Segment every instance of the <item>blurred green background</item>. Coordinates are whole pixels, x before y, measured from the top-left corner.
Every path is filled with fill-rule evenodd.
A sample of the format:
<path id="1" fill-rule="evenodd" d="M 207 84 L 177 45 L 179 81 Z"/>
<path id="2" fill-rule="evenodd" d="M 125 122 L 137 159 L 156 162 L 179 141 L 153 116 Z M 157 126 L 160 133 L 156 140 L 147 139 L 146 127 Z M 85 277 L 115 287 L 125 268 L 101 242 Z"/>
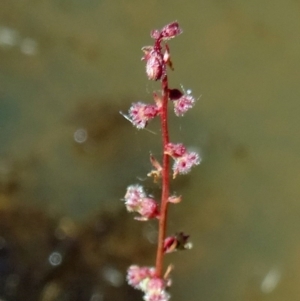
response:
<path id="1" fill-rule="evenodd" d="M 169 42 L 175 71 L 169 74 L 171 86 L 190 88 L 198 100 L 196 106 L 183 118 L 175 118 L 171 113 L 171 141 L 181 142 L 200 151 L 203 161 L 192 173 L 175 181 L 172 190 L 184 196 L 182 204 L 170 208 L 170 232 L 183 230 L 191 235 L 194 247 L 191 251 L 169 255 L 168 261 L 175 264 L 172 300 L 232 301 L 273 300 L 300 300 L 300 142 L 299 138 L 300 92 L 300 2 L 293 0 L 255 1 L 232 0 L 169 1 L 50 0 L 1 0 L 0 24 L 0 210 L 24 207 L 37 208 L 48 215 L 68 217 L 76 222 L 85 224 L 95 212 L 125 210 L 120 200 L 124 195 L 126 186 L 144 180 L 150 168 L 148 156 L 150 150 L 160 156 L 159 123 L 153 122 L 148 128 L 156 134 L 135 129 L 118 112 L 127 110 L 131 102 L 140 100 L 152 102 L 152 91 L 159 88 L 158 84 L 147 81 L 140 47 L 151 44 L 150 29 L 160 28 L 171 21 L 178 20 L 185 33 Z M 153 254 L 145 260 L 153 261 Z"/>

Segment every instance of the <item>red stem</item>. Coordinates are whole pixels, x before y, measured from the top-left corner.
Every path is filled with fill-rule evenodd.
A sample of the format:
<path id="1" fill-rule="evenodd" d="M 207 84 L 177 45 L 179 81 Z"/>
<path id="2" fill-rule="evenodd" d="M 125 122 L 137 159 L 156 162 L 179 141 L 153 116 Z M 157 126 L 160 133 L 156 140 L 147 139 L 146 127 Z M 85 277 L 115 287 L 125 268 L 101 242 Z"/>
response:
<path id="1" fill-rule="evenodd" d="M 157 277 L 162 278 L 163 265 L 164 253 L 164 240 L 166 235 L 167 217 L 170 179 L 169 178 L 169 171 L 170 159 L 169 155 L 163 153 L 162 179 L 162 185 L 161 204 L 160 211 L 159 226 L 158 243 L 156 261 L 156 273 Z M 160 115 L 161 119 L 161 123 L 163 146 L 163 151 L 169 142 L 168 123 L 168 101 L 169 97 L 168 93 L 168 79 L 166 74 L 162 79 L 162 110 Z"/>

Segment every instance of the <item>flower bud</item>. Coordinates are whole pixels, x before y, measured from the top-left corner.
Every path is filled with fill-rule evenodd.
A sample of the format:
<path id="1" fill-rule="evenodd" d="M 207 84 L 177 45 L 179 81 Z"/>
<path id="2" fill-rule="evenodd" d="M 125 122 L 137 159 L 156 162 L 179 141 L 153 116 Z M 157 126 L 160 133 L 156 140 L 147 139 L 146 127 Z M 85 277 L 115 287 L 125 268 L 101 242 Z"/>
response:
<path id="1" fill-rule="evenodd" d="M 177 232 L 174 236 L 170 236 L 164 239 L 164 253 L 170 253 L 179 250 L 184 250 L 191 249 L 192 247 L 192 243 L 188 242 L 189 236 L 190 235 L 187 235 L 182 232 L 178 233 Z"/>
<path id="2" fill-rule="evenodd" d="M 154 50 L 149 53 L 146 65 L 146 73 L 150 81 L 151 80 L 157 80 L 161 79 L 163 72 L 163 59 L 160 53 Z"/>
<path id="3" fill-rule="evenodd" d="M 175 21 L 163 27 L 161 31 L 161 37 L 165 40 L 167 40 L 173 38 L 178 35 L 182 33 L 182 29 L 179 26 L 178 22 Z"/>

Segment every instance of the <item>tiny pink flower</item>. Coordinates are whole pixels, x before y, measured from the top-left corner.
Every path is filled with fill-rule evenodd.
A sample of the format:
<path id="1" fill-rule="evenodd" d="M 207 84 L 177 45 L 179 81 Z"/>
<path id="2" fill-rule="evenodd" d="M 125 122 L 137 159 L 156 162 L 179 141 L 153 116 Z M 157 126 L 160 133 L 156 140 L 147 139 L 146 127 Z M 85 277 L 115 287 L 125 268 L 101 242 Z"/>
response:
<path id="1" fill-rule="evenodd" d="M 157 116 L 157 115 L 159 111 L 158 107 L 155 105 L 151 105 L 145 104 L 141 102 L 136 102 L 138 103 L 133 103 L 129 110 L 129 118 L 133 125 L 139 129 L 141 129 L 145 128 L 149 120 L 150 120 Z"/>
<path id="2" fill-rule="evenodd" d="M 144 279 L 151 278 L 155 276 L 155 268 L 151 267 L 140 267 L 136 265 L 133 265 L 129 267 L 127 271 L 127 283 L 136 289 L 141 289 L 141 283 Z"/>
<path id="3" fill-rule="evenodd" d="M 199 155 L 195 152 L 188 152 L 186 148 L 183 144 L 179 143 L 178 144 L 172 143 L 168 143 L 165 147 L 164 153 L 169 155 L 174 159 L 173 172 L 174 170 L 173 177 L 175 178 L 177 174 L 184 174 L 188 173 L 193 166 L 196 165 L 200 164 L 200 159 Z"/>
<path id="4" fill-rule="evenodd" d="M 155 277 L 153 278 L 152 278 L 148 281 L 146 289 L 148 293 L 149 292 L 154 291 L 152 292 L 164 290 L 166 288 L 166 284 L 164 280 L 160 278 Z"/>
<path id="5" fill-rule="evenodd" d="M 124 200 L 126 208 L 129 212 L 136 212 L 140 214 L 140 216 L 134 218 L 141 221 L 146 221 L 153 218 L 158 218 L 159 216 L 158 204 L 156 203 L 154 199 L 147 197 L 147 196 L 142 186 L 138 185 L 132 185 L 127 188 L 127 191 L 125 195 Z"/>
<path id="6" fill-rule="evenodd" d="M 186 152 L 187 151 L 185 146 L 184 145 L 180 143 L 176 144 L 172 143 L 168 143 L 165 147 L 165 148 L 164 152 L 174 158 L 182 157 Z"/>
<path id="7" fill-rule="evenodd" d="M 183 116 L 188 110 L 194 106 L 195 101 L 194 97 L 189 94 L 184 94 L 178 99 L 173 101 L 174 107 L 174 111 L 177 116 Z"/>
<path id="8" fill-rule="evenodd" d="M 142 199 L 146 197 L 146 193 L 144 191 L 143 187 L 139 185 L 132 185 L 128 187 L 124 199 L 126 207 L 129 212 L 136 211 L 138 207 L 139 209 L 140 202 Z"/>
<path id="9" fill-rule="evenodd" d="M 130 185 L 127 189 L 127 191 L 125 196 L 125 200 L 127 200 L 133 198 L 140 199 L 146 197 L 146 194 L 142 186 L 137 184 L 135 185 Z"/>
<path id="10" fill-rule="evenodd" d="M 182 157 L 178 157 L 175 161 L 173 167 L 173 178 L 175 178 L 177 174 L 185 174 L 189 172 L 190 172 L 191 168 L 196 165 L 199 165 L 201 160 L 200 159 L 199 155 L 195 152 L 186 152 Z"/>
<path id="11" fill-rule="evenodd" d="M 153 278 L 148 280 L 143 291 L 145 292 L 144 299 L 146 301 L 166 301 L 170 299 L 170 295 L 166 292 L 166 281 L 162 279 L 158 278 Z"/>
<path id="12" fill-rule="evenodd" d="M 161 31 L 161 37 L 165 40 L 167 40 L 173 38 L 178 35 L 182 33 L 182 29 L 179 26 L 178 22 L 175 21 L 175 22 L 170 23 L 163 27 Z"/>
<path id="13" fill-rule="evenodd" d="M 153 199 L 149 198 L 143 198 L 139 204 L 139 207 L 135 210 L 142 216 L 138 217 L 135 217 L 136 220 L 145 221 L 149 220 L 150 219 L 155 218 L 159 216 L 158 205 Z"/>
<path id="14" fill-rule="evenodd" d="M 144 301 L 167 301 L 170 299 L 170 295 L 166 292 L 166 288 L 171 285 L 171 279 L 162 279 L 155 276 L 155 268 L 151 267 L 140 267 L 136 265 L 133 265 L 128 268 L 127 273 L 127 280 L 128 284 L 135 288 L 144 292 Z"/>

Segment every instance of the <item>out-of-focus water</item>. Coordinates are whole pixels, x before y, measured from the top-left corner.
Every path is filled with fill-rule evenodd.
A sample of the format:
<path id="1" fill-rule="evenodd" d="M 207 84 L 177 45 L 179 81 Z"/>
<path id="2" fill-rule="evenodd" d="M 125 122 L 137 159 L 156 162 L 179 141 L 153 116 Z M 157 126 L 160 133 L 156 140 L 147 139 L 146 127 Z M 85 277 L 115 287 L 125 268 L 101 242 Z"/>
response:
<path id="1" fill-rule="evenodd" d="M 180 1 L 122 1 L 2 0 L 0 14 L 0 159 L 1 207 L 25 204 L 84 221 L 96 210 L 118 210 L 123 205 L 119 200 L 124 194 L 126 186 L 144 178 L 150 167 L 148 161 L 149 149 L 159 154 L 160 137 L 145 131 L 136 131 L 118 112 L 126 110 L 132 101 L 142 100 L 151 101 L 151 92 L 158 87 L 146 80 L 140 47 L 150 44 L 149 29 L 158 28 L 173 20 L 178 20 L 185 33 L 169 43 L 176 72 L 170 75 L 171 84 L 192 89 L 195 96 L 200 96 L 195 109 L 182 118 L 171 120 L 171 138 L 200 150 L 203 158 L 202 164 L 184 179 L 179 179 L 174 185 L 174 190 L 183 195 L 183 203 L 170 209 L 170 231 L 183 230 L 191 234 L 194 245 L 192 251 L 170 255 L 170 261 L 175 264 L 172 300 L 217 300 L 299 300 L 300 274 L 300 158 L 299 122 L 300 100 L 300 4 L 296 1 Z M 159 134 L 156 123 L 150 129 Z"/>

